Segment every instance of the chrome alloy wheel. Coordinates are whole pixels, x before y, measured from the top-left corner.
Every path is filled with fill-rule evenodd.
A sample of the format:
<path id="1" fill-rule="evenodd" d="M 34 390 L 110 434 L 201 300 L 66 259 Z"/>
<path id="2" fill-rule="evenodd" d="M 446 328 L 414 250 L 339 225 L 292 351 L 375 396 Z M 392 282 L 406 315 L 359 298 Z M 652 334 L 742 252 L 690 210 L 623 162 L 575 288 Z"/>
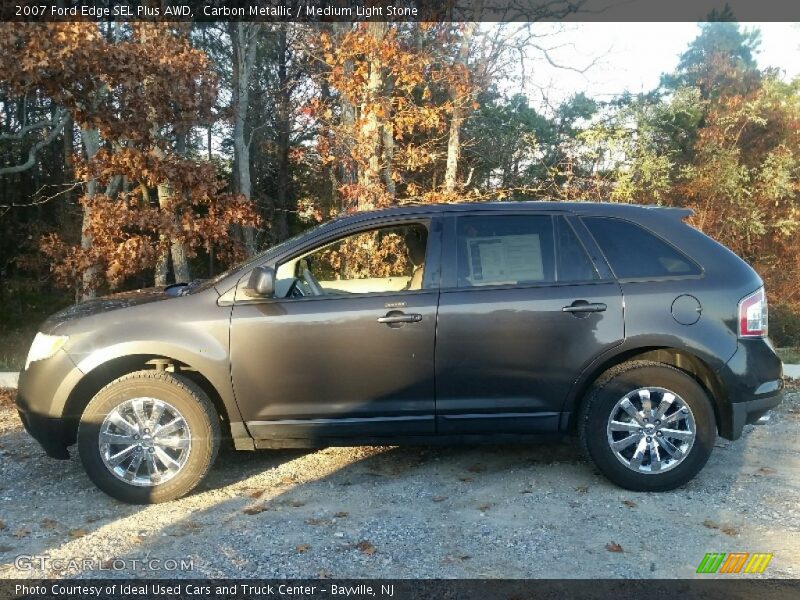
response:
<path id="1" fill-rule="evenodd" d="M 191 446 L 191 431 L 183 415 L 172 405 L 154 398 L 143 397 L 127 400 L 108 413 L 101 426 L 99 436 L 99 450 L 104 464 L 118 479 L 136 486 L 154 486 L 168 481 L 180 472 L 189 457 Z"/>
<path id="2" fill-rule="evenodd" d="M 619 461 L 634 472 L 648 474 L 661 473 L 675 468 L 688 456 L 696 438 L 696 427 L 693 413 L 685 401 L 675 393 L 661 387 L 645 387 L 630 392 L 618 401 L 611 412 L 607 426 L 608 443 Z"/>

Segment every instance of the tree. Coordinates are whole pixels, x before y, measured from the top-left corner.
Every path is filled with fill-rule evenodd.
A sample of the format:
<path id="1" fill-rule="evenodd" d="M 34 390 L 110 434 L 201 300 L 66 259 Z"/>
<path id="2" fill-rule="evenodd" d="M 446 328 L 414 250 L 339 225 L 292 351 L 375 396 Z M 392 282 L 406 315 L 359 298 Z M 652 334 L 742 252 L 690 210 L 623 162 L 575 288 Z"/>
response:
<path id="1" fill-rule="evenodd" d="M 233 90 L 232 103 L 234 126 L 233 130 L 234 160 L 236 176 L 235 181 L 237 191 L 249 201 L 252 194 L 250 163 L 251 132 L 247 122 L 249 109 L 251 81 L 257 48 L 263 25 L 258 22 L 232 22 L 228 23 L 231 42 L 233 73 Z M 257 248 L 256 233 L 252 227 L 245 227 L 242 232 L 248 255 L 254 254 Z"/>
<path id="2" fill-rule="evenodd" d="M 42 239 L 42 250 L 55 261 L 54 273 L 59 283 L 76 288 L 83 296 L 90 296 L 104 280 L 114 288 L 135 273 L 152 268 L 171 254 L 175 274 L 186 277 L 185 258 L 202 246 L 218 245 L 228 259 L 239 253 L 224 233 L 231 222 L 255 223 L 255 215 L 236 198 L 221 193 L 224 184 L 219 181 L 214 167 L 186 156 L 186 140 L 194 124 L 209 120 L 217 86 L 204 54 L 191 47 L 184 32 L 159 25 L 137 24 L 123 30 L 118 24 L 105 30 L 93 24 L 60 24 L 14 26 L 1 43 L 13 67 L 4 69 L 0 77 L 11 92 L 21 95 L 35 93 L 45 95 L 69 113 L 80 128 L 86 157 L 76 160 L 76 174 L 83 179 L 86 194 L 79 200 L 83 208 L 83 224 L 78 244 L 54 233 Z M 158 202 L 151 199 L 153 189 L 158 190 Z"/>
<path id="3" fill-rule="evenodd" d="M 397 202 L 396 194 L 402 191 L 407 198 L 422 195 L 423 191 L 413 180 L 413 174 L 437 160 L 435 150 L 451 107 L 448 100 L 438 101 L 432 96 L 437 85 L 447 89 L 451 73 L 438 67 L 432 54 L 412 44 L 406 30 L 397 25 L 371 23 L 354 27 L 337 35 L 324 31 L 320 33 L 314 50 L 324 65 L 322 76 L 331 96 L 325 103 L 320 99 L 312 100 L 306 111 L 321 124 L 322 132 L 318 140 L 318 149 L 324 165 L 343 160 L 338 189 L 342 210 L 349 211 L 386 206 Z M 426 29 L 425 24 L 409 24 L 402 27 Z"/>
<path id="4" fill-rule="evenodd" d="M 758 80 L 758 72 L 754 55 L 760 44 L 760 33 L 757 29 L 743 30 L 739 24 L 734 21 L 730 8 L 726 6 L 722 12 L 712 11 L 708 21 L 700 24 L 700 33 L 681 56 L 676 71 L 662 77 L 662 86 L 668 89 L 676 89 L 682 87 L 693 87 L 699 89 L 703 98 L 712 97 L 733 84 L 740 85 L 754 84 L 744 75 L 756 76 L 749 78 Z"/>

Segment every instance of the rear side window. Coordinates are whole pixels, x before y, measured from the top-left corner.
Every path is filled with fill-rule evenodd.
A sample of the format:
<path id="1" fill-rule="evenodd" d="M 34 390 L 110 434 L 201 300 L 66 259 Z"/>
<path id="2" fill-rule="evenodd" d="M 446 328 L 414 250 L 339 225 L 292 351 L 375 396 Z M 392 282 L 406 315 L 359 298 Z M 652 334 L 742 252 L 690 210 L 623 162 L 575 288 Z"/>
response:
<path id="1" fill-rule="evenodd" d="M 696 275 L 701 272 L 698 266 L 690 259 L 666 242 L 636 224 L 616 218 L 596 217 L 585 217 L 583 221 L 592 234 L 608 260 L 612 269 L 618 278 L 624 279 L 629 278 L 658 277 Z"/>

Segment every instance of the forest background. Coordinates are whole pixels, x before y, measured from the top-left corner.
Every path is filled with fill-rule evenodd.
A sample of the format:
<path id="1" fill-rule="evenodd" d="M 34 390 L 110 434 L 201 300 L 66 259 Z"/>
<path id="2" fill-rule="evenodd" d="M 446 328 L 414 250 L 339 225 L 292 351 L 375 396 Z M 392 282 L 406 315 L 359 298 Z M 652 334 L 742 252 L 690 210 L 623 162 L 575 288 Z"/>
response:
<path id="1" fill-rule="evenodd" d="M 586 200 L 688 207 L 695 211 L 690 223 L 731 248 L 760 271 L 770 298 L 770 333 L 778 346 L 800 347 L 800 80 L 757 64 L 760 30 L 739 25 L 728 11 L 711 15 L 655 90 L 600 99 L 581 93 L 547 105 L 512 90 L 515 77 L 537 78 L 525 59 L 533 55 L 563 70 L 591 70 L 594 60 L 580 65 L 561 64 L 552 55 L 558 32 L 541 33 L 538 24 L 424 23 L 4 23 L 0 31 L 0 370 L 17 370 L 40 321 L 51 312 L 79 300 L 117 291 L 210 277 L 235 262 L 337 215 L 406 203 L 508 201 L 528 199 Z"/>

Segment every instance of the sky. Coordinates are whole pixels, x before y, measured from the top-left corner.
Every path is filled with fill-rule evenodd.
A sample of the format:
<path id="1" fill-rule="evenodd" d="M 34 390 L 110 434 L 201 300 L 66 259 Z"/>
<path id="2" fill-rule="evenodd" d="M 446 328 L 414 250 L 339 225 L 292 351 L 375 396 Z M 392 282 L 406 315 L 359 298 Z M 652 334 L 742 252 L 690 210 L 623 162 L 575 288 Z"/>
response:
<path id="1" fill-rule="evenodd" d="M 555 68 L 534 52 L 527 70 L 528 76 L 524 84 L 521 77 L 511 77 L 503 90 L 512 93 L 523 90 L 535 105 L 554 105 L 575 93 L 582 92 L 599 100 L 607 100 L 627 90 L 634 93 L 649 91 L 658 86 L 660 74 L 671 71 L 676 67 L 680 55 L 700 31 L 696 23 L 584 23 L 561 25 L 543 23 L 536 26 L 540 32 L 550 34 L 540 41 L 554 50 L 549 55 L 559 63 L 581 70 L 592 64 L 585 73 Z M 761 47 L 756 56 L 759 67 L 779 67 L 788 80 L 800 75 L 800 23 L 742 23 L 743 27 L 761 29 Z M 545 102 L 543 89 L 548 96 Z"/>

